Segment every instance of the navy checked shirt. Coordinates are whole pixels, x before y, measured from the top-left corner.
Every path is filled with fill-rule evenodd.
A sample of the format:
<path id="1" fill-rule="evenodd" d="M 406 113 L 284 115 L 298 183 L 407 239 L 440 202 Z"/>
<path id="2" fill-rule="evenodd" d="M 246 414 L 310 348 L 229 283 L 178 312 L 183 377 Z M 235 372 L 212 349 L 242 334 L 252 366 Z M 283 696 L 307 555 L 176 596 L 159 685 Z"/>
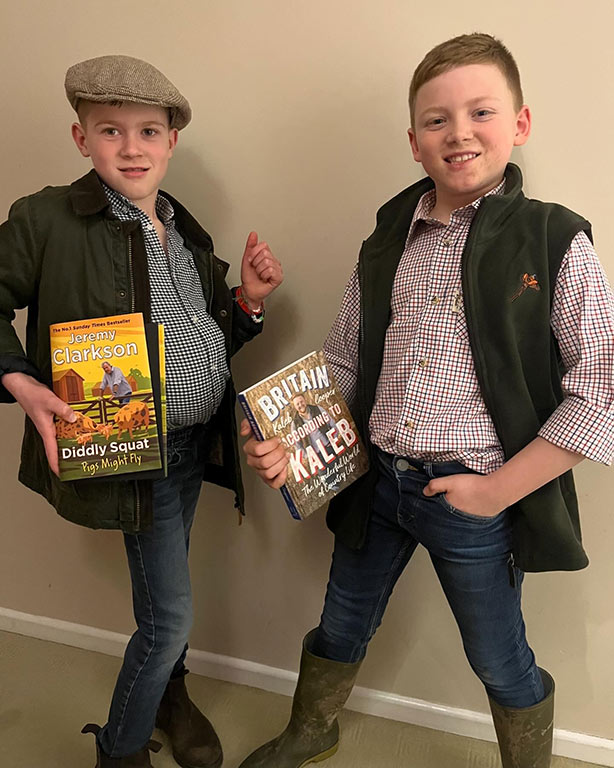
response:
<path id="1" fill-rule="evenodd" d="M 156 201 L 156 213 L 166 228 L 167 238 L 167 252 L 163 248 L 151 219 L 140 209 L 118 192 L 103 184 L 114 215 L 121 221 L 139 220 L 143 233 L 147 257 L 151 296 L 151 313 L 153 321 L 164 325 L 168 429 L 177 429 L 208 421 L 220 405 L 230 373 L 226 361 L 226 353 L 223 333 L 208 312 L 199 277 L 192 256 L 174 225 L 174 211 L 169 201 L 159 194 Z"/>

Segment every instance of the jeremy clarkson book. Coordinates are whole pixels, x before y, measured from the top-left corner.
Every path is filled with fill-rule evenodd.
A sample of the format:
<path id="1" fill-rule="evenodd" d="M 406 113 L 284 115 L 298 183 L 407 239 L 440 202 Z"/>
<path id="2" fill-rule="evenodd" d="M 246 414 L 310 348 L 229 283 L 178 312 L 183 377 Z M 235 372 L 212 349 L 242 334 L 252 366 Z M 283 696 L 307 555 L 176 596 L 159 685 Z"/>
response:
<path id="1" fill-rule="evenodd" d="M 305 356 L 238 394 L 238 398 L 254 433 L 260 441 L 279 436 L 289 456 L 287 482 L 280 490 L 294 518 L 302 520 L 327 502 L 368 470 L 368 461 L 366 451 L 346 403 L 336 383 L 322 350 Z"/>
<path id="2" fill-rule="evenodd" d="M 56 417 L 60 480 L 76 480 L 115 476 L 125 479 L 149 471 L 151 477 L 164 476 L 165 420 L 163 327 L 155 324 L 144 324 L 142 313 L 131 313 L 50 325 L 51 357 L 53 389 L 56 395 L 67 402 L 77 414 L 77 420 L 72 424 Z"/>

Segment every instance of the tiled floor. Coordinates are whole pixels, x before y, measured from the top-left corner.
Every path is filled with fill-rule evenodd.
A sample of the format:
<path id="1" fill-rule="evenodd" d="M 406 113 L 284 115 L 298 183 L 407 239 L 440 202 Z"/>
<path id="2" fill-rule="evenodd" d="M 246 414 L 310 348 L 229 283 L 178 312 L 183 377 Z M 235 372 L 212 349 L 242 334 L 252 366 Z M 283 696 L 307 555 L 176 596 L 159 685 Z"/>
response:
<path id="1" fill-rule="evenodd" d="M 80 736 L 80 726 L 89 721 L 104 721 L 119 662 L 116 658 L 0 631 L 0 768 L 94 768 L 94 736 Z M 340 751 L 323 764 L 328 768 L 495 768 L 500 765 L 495 745 L 353 712 L 343 712 L 340 717 L 342 732 Z M 188 679 L 192 697 L 206 712 L 218 730 L 225 752 L 224 768 L 235 768 L 251 750 L 280 731 L 287 721 L 290 699 L 251 688 L 191 675 Z M 156 768 L 177 768 L 166 745 L 151 761 Z M 589 768 L 587 763 L 555 757 L 552 768 Z"/>

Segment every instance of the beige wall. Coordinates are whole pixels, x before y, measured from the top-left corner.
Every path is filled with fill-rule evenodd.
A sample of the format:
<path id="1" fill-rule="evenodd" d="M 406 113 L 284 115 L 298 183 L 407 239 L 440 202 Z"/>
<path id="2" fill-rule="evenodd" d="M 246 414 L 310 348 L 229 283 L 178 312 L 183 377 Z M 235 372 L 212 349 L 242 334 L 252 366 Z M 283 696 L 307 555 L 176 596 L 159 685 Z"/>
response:
<path id="1" fill-rule="evenodd" d="M 270 301 L 266 332 L 235 361 L 236 382 L 245 386 L 322 343 L 363 238 L 372 230 L 376 206 L 421 175 L 408 152 L 405 96 L 411 71 L 427 48 L 452 35 L 477 29 L 500 35 L 516 54 L 535 121 L 533 137 L 516 157 L 525 172 L 528 194 L 568 204 L 593 220 L 599 252 L 610 277 L 614 278 L 611 175 L 613 104 L 612 12 L 610 0 L 588 0 L 580 6 L 568 0 L 520 0 L 507 4 L 480 1 L 417 3 L 406 0 L 193 0 L 93 3 L 74 0 L 26 0 L 3 4 L 1 169 L 0 212 L 4 214 L 12 200 L 44 185 L 65 183 L 88 169 L 71 142 L 68 129 L 73 116 L 61 88 L 66 68 L 79 59 L 119 51 L 151 60 L 179 85 L 192 101 L 195 121 L 182 135 L 166 184 L 201 220 L 214 237 L 219 255 L 234 262 L 230 278 L 237 280 L 242 244 L 251 227 L 268 239 L 283 262 L 287 277 L 283 289 Z M 206 486 L 193 536 L 192 563 L 196 611 L 193 647 L 295 669 L 300 636 L 318 620 L 332 542 L 320 512 L 303 524 L 292 522 L 279 496 L 247 476 L 249 517 L 239 530 L 229 494 Z M 16 406 L 2 408 L 1 478 L 0 606 L 128 633 L 132 627 L 129 588 L 120 535 L 79 529 L 58 519 L 50 507 L 15 481 L 22 418 Z M 614 667 L 610 661 L 614 644 L 612 470 L 589 464 L 577 470 L 590 568 L 581 573 L 528 576 L 524 599 L 529 633 L 541 663 L 551 669 L 559 683 L 558 727 L 614 738 Z M 399 584 L 359 679 L 366 686 L 451 705 L 486 711 L 485 697 L 464 660 L 457 633 L 427 558 L 419 552 Z"/>

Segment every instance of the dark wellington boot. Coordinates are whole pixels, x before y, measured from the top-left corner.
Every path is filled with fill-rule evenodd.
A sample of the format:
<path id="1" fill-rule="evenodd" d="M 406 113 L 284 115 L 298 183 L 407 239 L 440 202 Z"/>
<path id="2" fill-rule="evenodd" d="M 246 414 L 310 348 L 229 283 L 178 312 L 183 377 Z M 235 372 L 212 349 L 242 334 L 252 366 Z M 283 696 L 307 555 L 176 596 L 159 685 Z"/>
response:
<path id="1" fill-rule="evenodd" d="M 153 768 L 151 761 L 150 763 L 149 751 L 158 752 L 162 746 L 159 742 L 151 740 L 148 744 L 136 753 L 125 757 L 117 758 L 113 758 L 106 755 L 101 749 L 97 740 L 96 744 L 97 750 L 97 762 L 95 768 Z M 82 729 L 81 733 L 92 733 L 97 736 L 100 730 L 100 726 L 95 724 L 87 724 Z"/>
<path id="2" fill-rule="evenodd" d="M 540 669 L 545 691 L 544 699 L 532 707 L 520 708 L 504 707 L 489 699 L 501 755 L 503 768 L 550 768 L 552 752 L 554 700 L 554 680 L 545 670 Z"/>
<path id="3" fill-rule="evenodd" d="M 174 760 L 183 768 L 218 768 L 223 763 L 223 753 L 219 739 L 211 723 L 189 698 L 185 683 L 186 669 L 183 675 L 170 680 L 161 701 L 156 720 L 156 726 L 167 734 L 171 742 Z"/>
<path id="4" fill-rule="evenodd" d="M 351 663 L 340 663 L 313 655 L 307 649 L 314 630 L 304 638 L 298 682 L 294 697 L 290 722 L 281 735 L 256 750 L 241 763 L 240 768 L 301 768 L 309 763 L 322 761 L 331 756 L 337 751 L 339 738 L 338 713 L 343 707 L 353 687 L 361 662 Z"/>

